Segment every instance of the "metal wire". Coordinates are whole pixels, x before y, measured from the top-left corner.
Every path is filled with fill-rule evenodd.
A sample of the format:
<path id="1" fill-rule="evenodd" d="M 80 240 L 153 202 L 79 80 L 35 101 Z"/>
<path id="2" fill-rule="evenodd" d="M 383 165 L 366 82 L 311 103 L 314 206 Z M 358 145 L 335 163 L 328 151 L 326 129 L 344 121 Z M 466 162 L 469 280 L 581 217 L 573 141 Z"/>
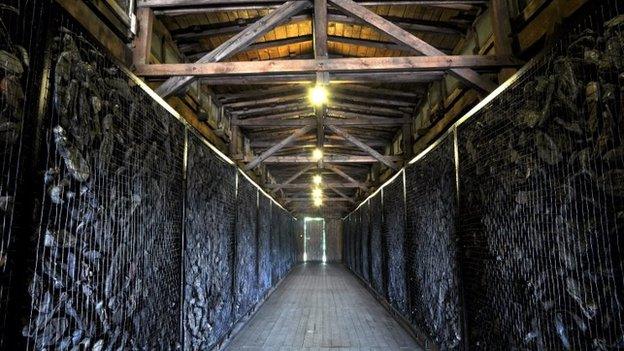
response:
<path id="1" fill-rule="evenodd" d="M 449 137 L 405 169 L 406 176 L 407 245 L 402 252 L 401 202 L 395 180 L 370 200 L 370 258 L 373 288 L 400 310 L 401 306 L 401 279 L 406 279 L 410 311 L 405 315 L 419 329 L 424 330 L 443 349 L 512 350 L 612 350 L 624 348 L 624 255 L 621 236 L 624 218 L 624 145 L 622 140 L 624 100 L 624 2 L 605 0 L 589 3 L 560 30 L 564 35 L 552 49 L 535 62 L 505 91 L 458 126 L 454 135 L 455 142 Z M 354 263 L 353 236 L 362 237 L 357 220 L 361 207 L 345 218 L 346 259 L 351 270 L 358 270 Z M 397 258 L 404 253 L 407 259 L 407 275 L 403 278 Z"/>
<path id="2" fill-rule="evenodd" d="M 622 20 L 622 2 L 600 1 L 592 4 L 577 21 L 564 29 L 567 36 L 530 71 L 490 105 L 458 128 L 459 157 L 460 227 L 469 344 L 471 348 L 492 349 L 621 349 L 624 345 L 624 322 L 622 259 L 623 168 L 624 158 L 622 139 L 622 74 L 624 67 Z"/>
<path id="3" fill-rule="evenodd" d="M 236 205 L 236 170 L 209 150 L 200 139 L 193 135 L 189 136 L 189 155 L 187 183 L 185 269 L 186 276 L 184 302 L 185 350 L 209 349 L 227 335 L 234 319 L 232 308 L 234 302 L 232 290 L 233 278 L 233 259 L 234 251 L 233 242 Z"/>
<path id="4" fill-rule="evenodd" d="M 455 171 L 453 138 L 449 135 L 437 147 L 416 163 L 406 168 L 406 207 L 406 261 L 407 287 L 409 302 L 409 319 L 418 329 L 424 331 L 444 350 L 460 349 L 462 345 L 461 314 L 459 287 L 458 250 L 456 228 Z"/>

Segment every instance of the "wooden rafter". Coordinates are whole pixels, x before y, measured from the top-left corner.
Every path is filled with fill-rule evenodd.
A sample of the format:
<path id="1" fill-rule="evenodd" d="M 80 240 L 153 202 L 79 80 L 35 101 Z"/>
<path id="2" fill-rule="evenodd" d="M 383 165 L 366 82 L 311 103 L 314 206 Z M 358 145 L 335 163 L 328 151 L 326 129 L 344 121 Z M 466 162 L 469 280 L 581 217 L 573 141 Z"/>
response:
<path id="1" fill-rule="evenodd" d="M 338 166 L 334 165 L 328 165 L 327 168 L 336 174 L 348 181 L 352 183 L 357 183 L 357 181 Z M 365 191 L 369 190 L 368 189 L 366 185 L 361 183 L 360 184 L 359 188 Z"/>
<path id="2" fill-rule="evenodd" d="M 282 189 L 283 185 L 287 185 L 292 183 L 294 181 L 313 168 L 313 166 L 311 165 L 306 165 L 306 166 L 287 179 L 287 180 L 280 184 L 272 188 L 273 193 L 278 191 L 278 190 Z"/>
<path id="3" fill-rule="evenodd" d="M 232 55 L 256 41 L 258 38 L 292 16 L 310 6 L 307 1 L 288 1 L 261 19 L 245 28 L 245 29 L 222 44 L 218 47 L 198 60 L 197 63 L 218 62 Z M 163 97 L 168 97 L 181 89 L 193 81 L 197 77 L 190 75 L 170 78 L 155 91 Z"/>
<path id="4" fill-rule="evenodd" d="M 395 163 L 391 161 L 385 156 L 381 154 L 354 136 L 342 129 L 333 125 L 328 125 L 328 128 L 337 134 L 341 136 L 352 143 L 356 146 L 387 166 L 397 171 L 399 168 Z"/>
<path id="5" fill-rule="evenodd" d="M 304 127 L 294 132 L 288 137 L 278 143 L 274 146 L 264 152 L 248 163 L 245 167 L 246 170 L 250 170 L 258 166 L 262 162 L 269 157 L 293 141 L 297 138 L 303 135 L 312 130 L 315 126 L 304 126 Z"/>
<path id="6" fill-rule="evenodd" d="M 375 28 L 388 35 L 399 43 L 402 43 L 427 56 L 444 56 L 444 53 L 417 37 L 375 13 L 351 0 L 329 0 L 332 5 L 337 7 L 342 11 L 350 15 L 374 26 Z M 465 68 L 454 68 L 450 71 L 456 76 L 477 89 L 484 92 L 492 92 L 496 87 L 492 82 L 482 77 L 477 73 L 471 69 Z"/>
<path id="7" fill-rule="evenodd" d="M 355 203 L 355 200 L 354 200 L 336 187 L 330 185 L 326 185 L 328 189 L 332 190 L 333 192 L 337 194 L 342 198 L 351 203 Z"/>

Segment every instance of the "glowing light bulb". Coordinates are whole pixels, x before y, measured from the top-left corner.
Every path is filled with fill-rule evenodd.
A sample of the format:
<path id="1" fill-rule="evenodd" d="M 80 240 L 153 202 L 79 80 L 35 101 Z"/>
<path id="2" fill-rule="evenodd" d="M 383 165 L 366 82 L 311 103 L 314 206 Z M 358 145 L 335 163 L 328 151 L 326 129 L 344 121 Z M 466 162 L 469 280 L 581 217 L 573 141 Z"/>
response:
<path id="1" fill-rule="evenodd" d="M 312 154 L 312 158 L 314 161 L 318 161 L 323 158 L 323 151 L 320 149 L 317 148 L 313 150 Z"/>
<path id="2" fill-rule="evenodd" d="M 320 185 L 322 182 L 322 177 L 319 173 L 319 175 L 314 175 L 313 178 L 313 183 L 317 185 Z"/>
<path id="3" fill-rule="evenodd" d="M 317 187 L 312 190 L 312 195 L 313 199 L 322 199 L 323 193 L 322 189 L 321 189 Z"/>
<path id="4" fill-rule="evenodd" d="M 310 101 L 313 106 L 321 106 L 327 103 L 328 97 L 328 92 L 326 88 L 324 86 L 320 85 L 316 85 L 316 86 L 310 89 L 309 95 Z"/>
<path id="5" fill-rule="evenodd" d="M 314 206 L 316 207 L 318 207 L 322 206 L 323 202 L 321 198 L 317 198 L 319 199 L 314 199 Z"/>

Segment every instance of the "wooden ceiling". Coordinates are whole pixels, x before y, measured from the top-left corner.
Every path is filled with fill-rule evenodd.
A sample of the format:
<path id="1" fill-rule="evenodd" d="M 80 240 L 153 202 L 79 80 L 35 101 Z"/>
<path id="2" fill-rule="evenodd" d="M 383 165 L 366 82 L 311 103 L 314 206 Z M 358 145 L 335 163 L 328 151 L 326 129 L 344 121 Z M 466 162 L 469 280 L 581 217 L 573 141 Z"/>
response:
<path id="1" fill-rule="evenodd" d="M 241 133 L 247 138 L 255 156 L 251 159 L 236 155 L 239 145 L 231 145 L 232 157 L 250 170 L 263 164 L 277 184 L 264 184 L 293 211 L 309 213 L 317 212 L 306 199 L 310 196 L 311 176 L 323 174 L 324 195 L 332 204 L 332 211 L 346 212 L 377 185 L 370 179 L 371 167 L 376 163 L 380 169 L 397 169 L 411 154 L 412 120 L 432 81 L 440 80 L 449 71 L 482 89 L 490 89 L 494 84 L 484 80 L 467 65 L 471 61 L 479 71 L 494 71 L 513 62 L 500 58 L 489 63 L 477 58 L 451 56 L 447 59 L 467 35 L 475 19 L 484 9 L 488 1 L 472 0 L 377 1 L 328 0 L 291 1 L 294 10 L 282 1 L 262 0 L 251 1 L 229 0 L 141 0 L 137 3 L 161 20 L 187 62 L 198 64 L 158 65 L 138 65 L 137 75 L 170 78 L 157 92 L 166 96 L 192 80 L 199 79 L 213 91 L 218 101 L 232 118 L 234 135 Z M 308 89 L 314 82 L 327 84 L 331 100 L 322 108 L 314 108 L 308 101 Z M 387 155 L 393 140 L 402 133 L 404 141 L 402 154 Z M 349 61 L 345 58 L 404 58 L 408 61 Z M 316 146 L 324 149 L 324 160 L 317 163 L 310 159 L 311 152 Z M 242 66 L 226 62 L 258 62 L 250 65 L 250 73 L 240 74 Z M 269 68 L 260 68 L 260 61 L 273 61 Z M 268 28 L 264 22 L 274 20 L 278 25 Z M 291 11 L 278 20 L 279 11 Z M 426 63 L 421 55 L 432 56 Z"/>

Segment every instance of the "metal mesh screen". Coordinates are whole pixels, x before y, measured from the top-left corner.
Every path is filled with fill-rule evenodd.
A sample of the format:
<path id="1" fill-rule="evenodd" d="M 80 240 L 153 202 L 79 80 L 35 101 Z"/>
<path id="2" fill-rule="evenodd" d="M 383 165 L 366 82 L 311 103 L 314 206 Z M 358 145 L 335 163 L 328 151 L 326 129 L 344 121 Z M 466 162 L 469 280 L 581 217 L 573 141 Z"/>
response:
<path id="1" fill-rule="evenodd" d="M 259 279 L 258 284 L 259 293 L 262 297 L 272 285 L 271 268 L 271 232 L 272 204 L 270 199 L 262 195 L 259 200 L 258 215 L 258 268 L 259 272 L 258 279 Z"/>
<path id="2" fill-rule="evenodd" d="M 537 349 L 606 350 L 624 348 L 624 289 L 622 240 L 624 204 L 623 100 L 624 42 L 623 24 L 621 0 L 593 2 L 574 26 L 564 30 L 570 35 L 512 87 L 477 115 L 459 128 L 461 240 L 469 343 L 472 349 Z"/>
<path id="3" fill-rule="evenodd" d="M 236 269 L 235 290 L 236 302 L 234 308 L 236 317 L 239 318 L 250 312 L 257 300 L 257 210 L 258 192 L 257 188 L 243 177 L 239 176 L 237 195 L 236 234 Z"/>
<path id="4" fill-rule="evenodd" d="M 353 259 L 354 270 L 357 275 L 362 276 L 362 251 L 361 247 L 362 229 L 361 223 L 362 213 L 361 208 L 354 212 L 353 221 L 353 226 L 352 239 L 354 256 Z"/>
<path id="5" fill-rule="evenodd" d="M 30 137 L 28 122 L 28 117 L 34 109 L 28 106 L 36 105 L 36 98 L 28 95 L 28 83 L 34 80 L 36 73 L 30 66 L 29 57 L 37 43 L 30 42 L 30 38 L 24 37 L 21 29 L 27 14 L 32 11 L 31 6 L 25 6 L 16 1 L 4 1 L 0 11 L 0 349 L 8 348 L 9 342 L 6 331 L 13 328 L 9 311 L 14 305 L 23 301 L 15 290 L 16 280 L 20 280 L 20 267 L 19 240 L 23 241 L 25 237 L 20 238 L 17 218 L 19 214 L 23 200 L 18 192 L 18 188 L 23 189 L 22 165 L 24 144 L 22 139 Z M 39 20 L 40 14 L 34 13 L 31 18 Z"/>
<path id="6" fill-rule="evenodd" d="M 404 185 L 402 177 L 398 177 L 394 181 L 387 185 L 382 190 L 382 233 L 385 243 L 384 247 L 386 251 L 385 257 L 387 277 L 387 295 L 388 300 L 398 311 L 404 315 L 407 313 L 407 300 L 404 247 L 405 241 L 405 216 Z"/>
<path id="7" fill-rule="evenodd" d="M 414 164 L 405 168 L 406 196 L 406 253 L 407 287 L 409 302 L 409 320 L 426 333 L 443 349 L 448 350 L 460 349 L 462 344 L 461 315 L 459 284 L 458 251 L 456 229 L 456 184 L 453 137 L 449 135 L 434 149 Z"/>
<path id="8" fill-rule="evenodd" d="M 367 202 L 360 207 L 360 224 L 359 226 L 360 230 L 359 234 L 360 236 L 359 240 L 360 244 L 360 273 L 362 278 L 370 284 L 370 246 L 369 242 L 370 232 L 370 224 L 369 207 Z"/>
<path id="9" fill-rule="evenodd" d="M 53 48 L 51 113 L 46 138 L 48 148 L 38 243 L 38 251 L 34 277 L 30 287 L 33 307 L 28 325 L 23 332 L 29 339 L 29 348 L 65 349 L 71 347 L 90 347 L 171 349 L 176 347 L 179 338 L 180 296 L 180 267 L 183 178 L 183 127 L 138 88 L 130 86 L 126 77 L 86 39 L 62 28 Z"/>
<path id="10" fill-rule="evenodd" d="M 232 311 L 233 301 L 232 287 L 233 281 L 234 227 L 236 211 L 236 169 L 219 158 L 197 137 L 190 135 L 188 145 L 187 180 L 187 190 L 185 214 L 185 251 L 184 262 L 185 266 L 184 309 L 185 350 L 209 349 L 228 333 L 234 320 Z"/>
<path id="11" fill-rule="evenodd" d="M 382 248 L 382 229 L 381 194 L 379 193 L 369 200 L 370 232 L 370 246 L 371 268 L 371 279 L 374 290 L 378 292 L 380 296 L 385 296 L 385 282 L 383 264 L 382 266 L 384 254 Z"/>

